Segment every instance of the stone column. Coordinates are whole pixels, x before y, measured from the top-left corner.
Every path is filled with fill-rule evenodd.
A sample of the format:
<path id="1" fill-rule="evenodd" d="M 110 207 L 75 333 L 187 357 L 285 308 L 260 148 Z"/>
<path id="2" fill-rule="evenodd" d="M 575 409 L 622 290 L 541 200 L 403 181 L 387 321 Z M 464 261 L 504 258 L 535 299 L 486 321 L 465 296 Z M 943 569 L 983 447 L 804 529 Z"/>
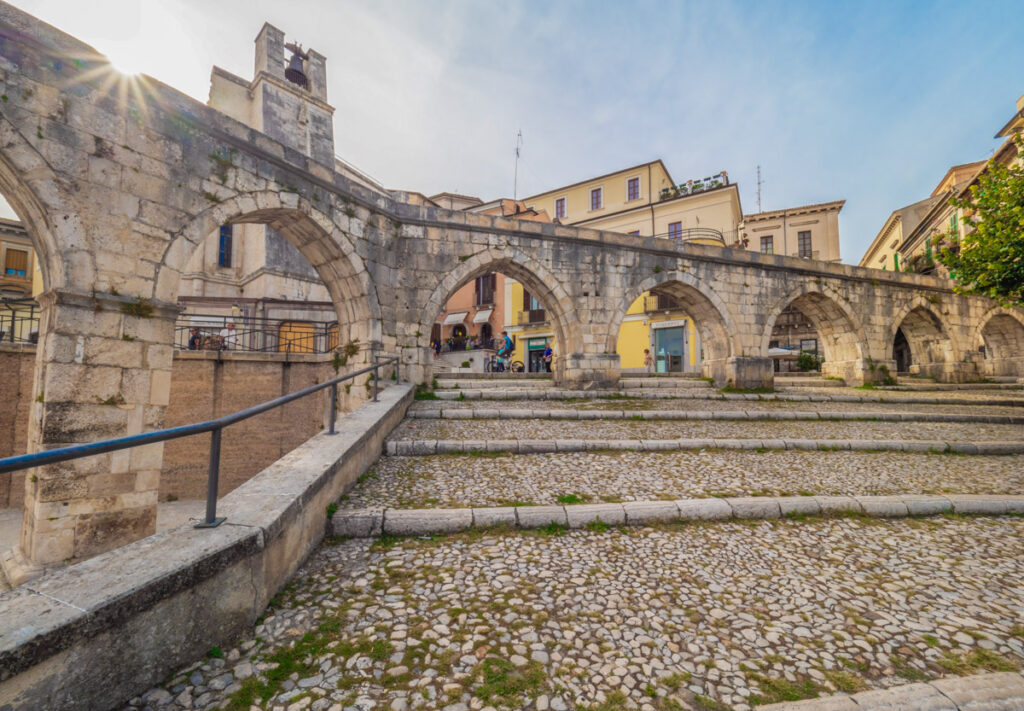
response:
<path id="1" fill-rule="evenodd" d="M 708 376 L 715 378 L 716 385 L 721 384 L 720 379 L 724 377 L 725 386 L 740 389 L 771 389 L 774 385 L 774 364 L 772 359 L 768 357 L 731 356 L 712 365 L 712 373 Z"/>
<path id="2" fill-rule="evenodd" d="M 35 399 L 29 425 L 28 448 L 31 452 L 160 429 L 169 397 L 173 349 L 173 326 L 178 307 L 137 298 L 52 290 L 38 297 L 42 308 L 34 387 Z M 26 472 L 25 505 L 20 545 L 3 557 L 3 566 L 12 583 L 18 584 L 42 573 L 47 567 L 87 558 L 154 533 L 163 444 L 154 444 L 32 469 Z"/>
<path id="3" fill-rule="evenodd" d="M 621 372 L 619 355 L 615 353 L 570 353 L 564 357 L 561 368 L 556 369 L 556 381 L 559 386 L 577 389 L 588 389 L 613 388 L 617 387 Z"/>

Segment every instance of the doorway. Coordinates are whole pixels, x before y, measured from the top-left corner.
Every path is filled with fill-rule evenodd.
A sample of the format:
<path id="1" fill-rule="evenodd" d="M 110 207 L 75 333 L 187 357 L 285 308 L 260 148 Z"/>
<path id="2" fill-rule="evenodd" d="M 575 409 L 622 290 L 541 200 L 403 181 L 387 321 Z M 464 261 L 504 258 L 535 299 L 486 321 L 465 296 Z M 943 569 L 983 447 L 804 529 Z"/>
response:
<path id="1" fill-rule="evenodd" d="M 676 327 L 660 328 L 654 330 L 655 371 L 659 373 L 682 372 L 686 361 L 687 347 L 687 329 L 681 325 Z"/>

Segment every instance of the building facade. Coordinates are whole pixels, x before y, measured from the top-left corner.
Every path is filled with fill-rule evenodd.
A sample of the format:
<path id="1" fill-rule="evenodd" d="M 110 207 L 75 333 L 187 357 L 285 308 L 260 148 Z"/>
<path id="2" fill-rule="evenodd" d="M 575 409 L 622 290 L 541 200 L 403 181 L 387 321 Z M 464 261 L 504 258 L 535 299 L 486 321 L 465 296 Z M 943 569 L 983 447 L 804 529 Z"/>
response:
<path id="1" fill-rule="evenodd" d="M 951 167 L 928 198 L 891 213 L 859 262 L 860 266 L 889 270 L 928 273 L 942 268 L 933 260 L 932 245 L 936 237 L 953 233 L 960 239 L 966 234 L 962 211 L 950 204 L 952 198 L 965 196 L 987 168 L 988 162 L 984 160 Z M 1016 101 L 1016 111 L 994 137 L 1005 139 L 994 152 L 990 160 L 1002 165 L 1010 165 L 1021 160 L 1013 138 L 1024 130 L 1024 94 Z"/>
<path id="2" fill-rule="evenodd" d="M 34 298 L 43 291 L 42 273 L 32 246 L 32 240 L 19 221 L 0 218 L 0 306 L 0 343 L 34 343 L 38 336 L 39 324 L 38 305 Z"/>

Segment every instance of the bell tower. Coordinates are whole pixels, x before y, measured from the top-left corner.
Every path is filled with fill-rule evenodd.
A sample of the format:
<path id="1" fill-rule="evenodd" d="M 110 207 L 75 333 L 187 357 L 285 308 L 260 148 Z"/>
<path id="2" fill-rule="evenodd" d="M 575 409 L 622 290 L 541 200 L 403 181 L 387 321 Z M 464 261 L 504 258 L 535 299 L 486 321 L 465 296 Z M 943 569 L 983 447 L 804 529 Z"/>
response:
<path id="1" fill-rule="evenodd" d="M 333 107 L 327 103 L 326 57 L 311 49 L 304 49 L 298 44 L 285 42 L 284 32 L 269 24 L 265 24 L 255 39 L 255 57 L 254 76 L 251 83 L 218 67 L 213 68 L 209 105 L 266 134 L 272 138 L 330 168 L 334 168 Z"/>

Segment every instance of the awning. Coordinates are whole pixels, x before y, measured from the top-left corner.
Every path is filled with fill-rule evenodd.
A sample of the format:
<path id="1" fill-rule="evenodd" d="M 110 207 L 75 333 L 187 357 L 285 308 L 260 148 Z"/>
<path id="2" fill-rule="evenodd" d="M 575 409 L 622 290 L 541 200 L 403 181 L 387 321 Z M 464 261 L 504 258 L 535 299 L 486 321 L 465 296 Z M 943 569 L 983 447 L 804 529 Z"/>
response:
<path id="1" fill-rule="evenodd" d="M 447 326 L 458 324 L 462 323 L 468 315 L 468 312 L 458 312 L 447 315 L 444 320 L 442 325 Z"/>
<path id="2" fill-rule="evenodd" d="M 800 351 L 796 349 L 774 348 L 770 348 L 768 351 L 768 356 L 772 358 L 787 359 L 796 359 L 800 356 Z"/>
<path id="3" fill-rule="evenodd" d="M 479 310 L 474 317 L 472 322 L 475 324 L 484 323 L 488 322 L 492 313 L 492 309 Z"/>

